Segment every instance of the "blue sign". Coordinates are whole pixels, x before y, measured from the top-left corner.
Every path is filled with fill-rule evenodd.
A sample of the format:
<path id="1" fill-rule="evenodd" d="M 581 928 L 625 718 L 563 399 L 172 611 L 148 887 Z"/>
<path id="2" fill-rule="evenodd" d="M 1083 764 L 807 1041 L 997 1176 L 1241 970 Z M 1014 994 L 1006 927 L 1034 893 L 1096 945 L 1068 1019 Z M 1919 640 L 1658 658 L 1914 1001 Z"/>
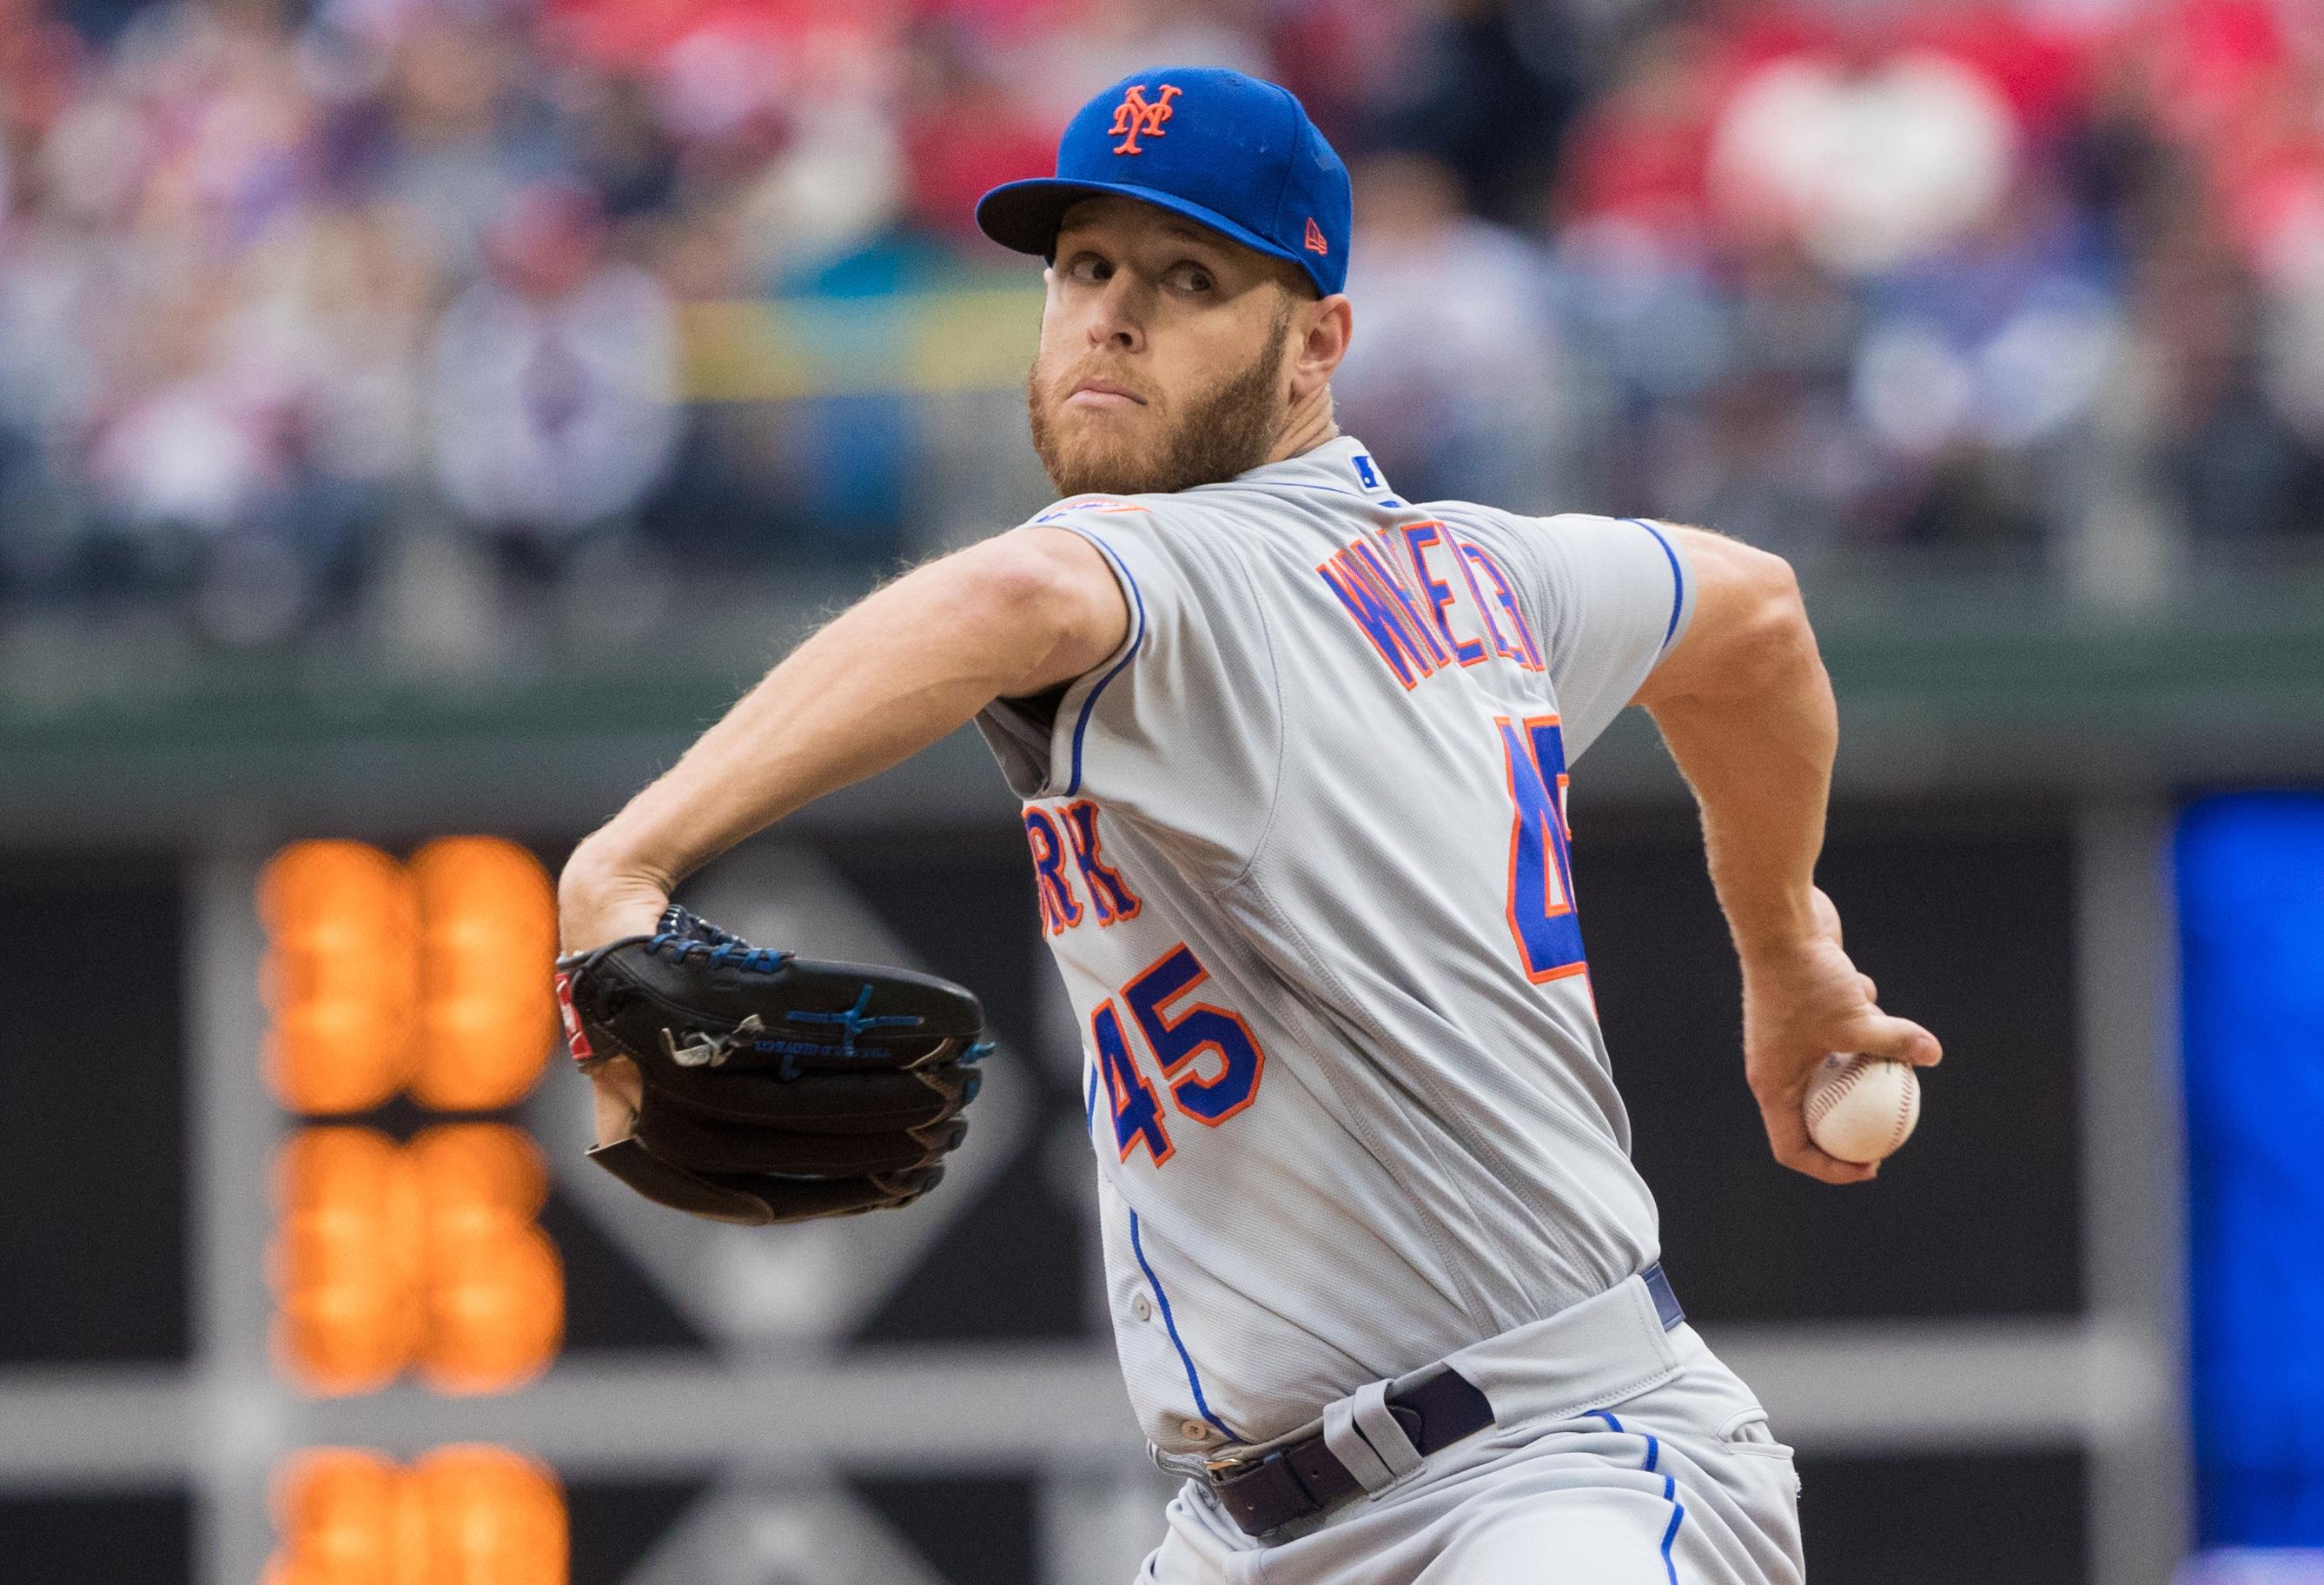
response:
<path id="1" fill-rule="evenodd" d="M 2199 1538 L 2203 1546 L 2324 1546 L 2324 794 L 2257 793 L 2210 798 L 2183 812 L 2176 842 L 2189 1193 L 2190 1364 Z"/>

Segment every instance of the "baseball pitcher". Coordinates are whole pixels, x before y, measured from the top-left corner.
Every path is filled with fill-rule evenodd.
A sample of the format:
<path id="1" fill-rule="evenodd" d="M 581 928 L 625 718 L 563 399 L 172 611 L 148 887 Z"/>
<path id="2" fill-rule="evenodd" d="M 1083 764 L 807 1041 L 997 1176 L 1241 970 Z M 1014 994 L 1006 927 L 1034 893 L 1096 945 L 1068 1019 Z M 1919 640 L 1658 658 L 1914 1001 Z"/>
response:
<path id="1" fill-rule="evenodd" d="M 1129 1391 L 1157 1461 L 1186 1479 L 1140 1579 L 1167 1585 L 1487 1585 L 1796 1581 L 1802 1573 L 1794 1465 L 1750 1391 L 1691 1330 L 1658 1261 L 1657 1226 L 1594 1010 L 1565 807 L 1572 767 L 1626 704 L 1649 710 L 1701 803 L 1709 865 L 1743 966 L 1746 1073 L 1780 1162 L 1835 1185 L 1872 1175 L 1816 1150 L 1803 1126 L 1802 1091 L 1829 1052 L 1935 1062 L 1933 1035 L 1879 1009 L 1814 884 L 1836 731 L 1833 700 L 1788 567 L 1720 535 L 1660 523 L 1405 500 L 1363 443 L 1334 427 L 1331 380 L 1351 339 L 1346 170 L 1286 90 L 1228 70 L 1165 68 L 1109 88 L 1065 132 L 1055 176 L 1001 186 L 978 207 L 985 233 L 1046 263 L 1046 306 L 1028 394 L 1034 444 L 1061 497 L 1024 524 L 888 584 L 807 641 L 573 857 L 560 888 L 567 949 L 584 956 L 639 937 L 734 970 L 756 950 L 669 913 L 678 879 L 755 830 L 974 721 L 1021 801 L 1041 920 L 1079 1019 L 1113 1325 Z M 934 1182 L 926 1151 L 908 1181 L 867 1174 L 803 1200 L 753 1188 L 734 1140 L 688 1172 L 653 1128 L 656 1061 L 644 1038 L 593 1052 L 601 1150 L 629 1148 L 646 1191 L 714 1215 L 706 1182 L 757 1220 L 898 1203 Z M 766 1040 L 660 1034 L 698 1098 L 729 1053 L 781 1049 L 757 1085 L 821 1084 L 810 1142 L 843 1126 L 851 1050 Z M 890 1098 L 941 1043 L 951 1068 L 975 1020 L 949 1001 L 955 1022 L 876 1074 Z M 844 1014 L 845 1040 L 881 1022 L 872 981 Z M 929 1101 L 896 1138 L 926 1141 L 958 1108 Z"/>

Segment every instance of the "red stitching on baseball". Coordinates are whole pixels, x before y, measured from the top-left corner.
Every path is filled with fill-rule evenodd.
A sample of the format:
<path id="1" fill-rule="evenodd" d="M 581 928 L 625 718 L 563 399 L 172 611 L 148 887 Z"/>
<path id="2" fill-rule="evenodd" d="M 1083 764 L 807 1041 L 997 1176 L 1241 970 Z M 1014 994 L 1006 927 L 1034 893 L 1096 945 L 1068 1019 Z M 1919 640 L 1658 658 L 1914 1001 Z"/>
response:
<path id="1" fill-rule="evenodd" d="M 1857 1086 L 1867 1070 L 1866 1062 L 1858 1058 L 1811 1100 L 1806 1120 L 1811 1128 L 1825 1116 Z"/>

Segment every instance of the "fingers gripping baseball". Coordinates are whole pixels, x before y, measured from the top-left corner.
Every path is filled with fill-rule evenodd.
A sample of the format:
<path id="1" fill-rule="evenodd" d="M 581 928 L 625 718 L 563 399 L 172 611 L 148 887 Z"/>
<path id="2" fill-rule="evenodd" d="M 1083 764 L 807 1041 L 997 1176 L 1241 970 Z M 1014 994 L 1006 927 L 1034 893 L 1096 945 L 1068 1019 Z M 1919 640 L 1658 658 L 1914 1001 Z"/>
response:
<path id="1" fill-rule="evenodd" d="M 1819 1149 L 1809 1137 L 1802 1105 L 1808 1086 L 1824 1058 L 1833 1052 L 1856 1052 L 1926 1066 L 1941 1060 L 1941 1047 L 1932 1033 L 1914 1022 L 1883 1012 L 1877 1004 L 1877 986 L 1855 967 L 1842 947 L 1838 911 L 1820 890 L 1814 894 L 1820 936 L 1789 950 L 1750 957 L 1744 963 L 1747 1072 L 1776 1159 L 1784 1164 L 1825 1182 L 1865 1182 L 1877 1173 L 1877 1166 L 1843 1162 Z"/>

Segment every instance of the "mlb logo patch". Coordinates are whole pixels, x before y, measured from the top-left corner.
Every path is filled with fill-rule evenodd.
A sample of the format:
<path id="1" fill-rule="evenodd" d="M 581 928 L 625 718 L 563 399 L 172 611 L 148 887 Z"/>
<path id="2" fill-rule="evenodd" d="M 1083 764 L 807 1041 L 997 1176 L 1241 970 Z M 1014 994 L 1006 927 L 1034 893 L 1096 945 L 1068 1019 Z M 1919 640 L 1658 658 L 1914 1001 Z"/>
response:
<path id="1" fill-rule="evenodd" d="M 1360 483 L 1368 489 L 1377 490 L 1381 487 L 1379 477 L 1370 457 L 1366 454 L 1357 453 L 1351 459 L 1352 465 Z"/>

